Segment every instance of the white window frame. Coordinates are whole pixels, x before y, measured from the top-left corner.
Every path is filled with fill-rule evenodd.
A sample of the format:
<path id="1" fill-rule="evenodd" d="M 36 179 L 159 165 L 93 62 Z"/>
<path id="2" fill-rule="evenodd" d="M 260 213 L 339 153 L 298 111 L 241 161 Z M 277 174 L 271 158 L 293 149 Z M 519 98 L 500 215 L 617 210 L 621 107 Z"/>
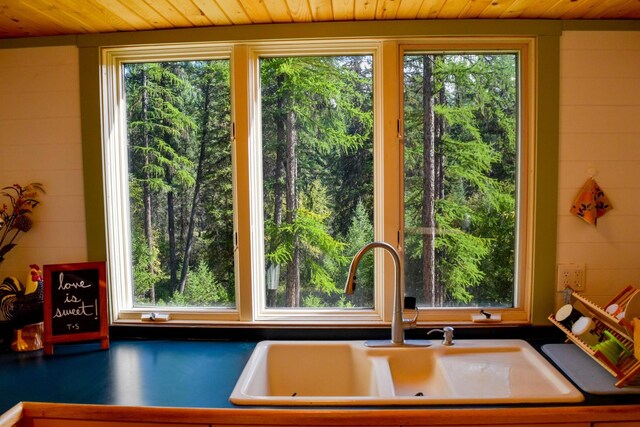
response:
<path id="1" fill-rule="evenodd" d="M 338 40 L 334 39 L 244 43 L 201 43 L 101 48 L 101 76 L 102 138 L 108 273 L 110 288 L 110 315 L 113 323 L 137 323 L 143 313 L 171 311 L 172 323 L 283 325 L 371 326 L 389 323 L 392 317 L 394 268 L 390 257 L 376 250 L 375 308 L 367 310 L 327 310 L 265 309 L 263 216 L 259 70 L 258 61 L 261 56 L 373 54 L 374 59 L 374 227 L 376 240 L 384 240 L 403 251 L 403 218 L 402 123 L 402 73 L 403 51 L 427 46 L 436 51 L 471 50 L 493 52 L 505 49 L 518 51 L 520 60 L 520 165 L 518 201 L 519 228 L 516 232 L 519 245 L 516 262 L 518 281 L 516 307 L 492 310 L 501 313 L 505 322 L 530 323 L 532 282 L 535 178 L 535 37 L 462 37 L 432 38 L 417 39 Z M 230 59 L 231 73 L 233 193 L 235 241 L 236 307 L 203 309 L 167 307 L 132 307 L 129 211 L 127 149 L 126 138 L 125 108 L 119 71 L 124 63 L 175 60 Z M 431 309 L 420 311 L 420 323 L 468 322 L 477 308 Z"/>
<path id="2" fill-rule="evenodd" d="M 500 314 L 502 321 L 508 322 L 529 323 L 531 319 L 532 288 L 533 278 L 534 205 L 535 185 L 535 122 L 536 89 L 535 84 L 535 39 L 527 37 L 498 38 L 492 37 L 469 38 L 447 38 L 443 39 L 413 40 L 409 43 L 403 41 L 399 46 L 399 63 L 402 68 L 404 54 L 408 52 L 453 53 L 492 53 L 496 52 L 513 53 L 517 54 L 519 76 L 518 99 L 518 130 L 516 192 L 516 213 L 517 217 L 515 235 L 516 246 L 514 272 L 514 306 L 509 308 L 490 308 L 491 313 Z M 478 314 L 480 309 L 485 307 L 431 307 L 420 312 L 419 321 L 428 322 L 470 322 L 472 314 Z M 399 120 L 400 137 L 404 136 L 402 107 Z M 404 187 L 403 171 L 400 175 L 401 190 L 399 196 L 403 201 Z M 403 231 L 400 238 L 404 239 Z M 399 104 L 403 105 L 402 98 Z M 404 227 L 404 217 L 402 223 Z"/>
<path id="3" fill-rule="evenodd" d="M 131 236 L 129 196 L 126 109 L 122 72 L 124 63 L 227 59 L 231 58 L 231 47 L 227 45 L 195 44 L 107 48 L 101 49 L 102 131 L 102 139 L 107 247 L 107 270 L 110 298 L 110 314 L 112 322 L 123 321 L 140 320 L 142 315 L 151 312 L 171 312 L 171 318 L 176 321 L 201 321 L 213 315 L 217 321 L 235 321 L 239 319 L 238 310 L 234 308 L 218 308 L 206 309 L 182 307 L 133 307 L 131 251 Z"/>
<path id="4" fill-rule="evenodd" d="M 380 169 L 382 162 L 379 158 L 382 150 L 380 134 L 381 130 L 378 124 L 382 122 L 380 85 L 377 71 L 382 63 L 379 42 L 346 42 L 330 46 L 325 42 L 311 42 L 291 43 L 273 45 L 262 44 L 249 46 L 249 55 L 252 66 L 251 81 L 255 82 L 248 104 L 253 107 L 255 120 L 249 139 L 250 155 L 249 164 L 250 188 L 254 189 L 251 195 L 251 219 L 250 228 L 254 231 L 252 235 L 252 289 L 249 290 L 255 299 L 253 306 L 253 320 L 258 321 L 276 322 L 290 321 L 299 322 L 320 321 L 344 323 L 363 322 L 380 322 L 383 317 L 382 310 L 383 288 L 375 285 L 373 309 L 351 309 L 325 308 L 318 310 L 303 308 L 266 308 L 265 277 L 264 228 L 262 152 L 261 102 L 260 73 L 258 65 L 261 58 L 276 57 L 313 56 L 371 55 L 373 60 L 374 116 L 374 232 L 377 240 L 382 233 L 377 226 L 382 223 L 382 213 L 378 188 L 382 185 Z M 378 257 L 376 265 L 381 267 L 380 254 L 376 254 Z M 382 271 L 379 267 L 376 272 L 378 276 Z"/>

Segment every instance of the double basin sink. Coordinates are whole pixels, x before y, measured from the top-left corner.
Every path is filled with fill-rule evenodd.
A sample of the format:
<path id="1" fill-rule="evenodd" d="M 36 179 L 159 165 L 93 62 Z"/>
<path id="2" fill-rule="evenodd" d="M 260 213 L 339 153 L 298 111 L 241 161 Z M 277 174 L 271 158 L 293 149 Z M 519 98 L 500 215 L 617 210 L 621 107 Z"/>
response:
<path id="1" fill-rule="evenodd" d="M 375 348 L 367 347 L 364 341 L 265 341 L 258 343 L 243 371 L 230 397 L 232 403 L 240 405 L 278 405 L 369 406 L 459 404 L 535 403 L 546 402 L 578 402 L 583 400 L 583 395 L 524 340 L 459 340 L 451 347 L 434 341 L 430 347 L 401 347 Z"/>

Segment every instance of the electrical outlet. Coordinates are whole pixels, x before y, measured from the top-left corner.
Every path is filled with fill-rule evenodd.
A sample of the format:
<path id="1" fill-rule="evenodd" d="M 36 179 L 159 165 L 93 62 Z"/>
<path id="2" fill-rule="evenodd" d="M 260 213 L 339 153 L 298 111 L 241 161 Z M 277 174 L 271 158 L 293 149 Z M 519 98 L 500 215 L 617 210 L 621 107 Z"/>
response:
<path id="1" fill-rule="evenodd" d="M 575 291 L 581 292 L 585 290 L 585 264 L 580 264 L 573 263 L 569 264 L 558 264 L 557 273 L 557 291 L 561 292 L 568 286 L 572 288 Z"/>

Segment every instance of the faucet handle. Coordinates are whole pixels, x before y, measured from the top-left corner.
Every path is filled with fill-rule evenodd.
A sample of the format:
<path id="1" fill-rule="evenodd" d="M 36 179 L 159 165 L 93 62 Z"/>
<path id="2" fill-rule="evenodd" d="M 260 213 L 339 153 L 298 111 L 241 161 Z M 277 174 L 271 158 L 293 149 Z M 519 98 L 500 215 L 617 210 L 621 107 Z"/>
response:
<path id="1" fill-rule="evenodd" d="M 405 296 L 404 299 L 404 310 L 413 310 L 415 313 L 413 317 L 409 319 L 405 319 L 403 316 L 403 329 L 411 329 L 416 328 L 417 324 L 417 319 L 419 314 L 419 310 L 417 306 L 415 297 Z"/>

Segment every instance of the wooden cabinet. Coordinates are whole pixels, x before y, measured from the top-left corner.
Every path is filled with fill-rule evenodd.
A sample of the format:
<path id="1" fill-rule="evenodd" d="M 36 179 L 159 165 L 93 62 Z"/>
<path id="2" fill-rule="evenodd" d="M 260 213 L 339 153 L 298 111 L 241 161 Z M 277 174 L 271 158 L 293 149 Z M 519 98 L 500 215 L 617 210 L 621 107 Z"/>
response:
<path id="1" fill-rule="evenodd" d="M 192 427 L 209 427 L 209 424 L 191 424 L 179 423 L 181 424 L 169 423 L 128 422 L 99 420 L 80 420 L 58 419 L 46 419 L 40 418 L 38 419 L 32 419 L 29 423 L 26 419 L 23 425 L 25 427 L 160 427 L 183 427 L 187 426 Z"/>
<path id="2" fill-rule="evenodd" d="M 225 409 L 132 407 L 41 403 L 24 402 L 0 418 L 0 427 L 123 427 L 127 426 L 136 427 L 270 427 L 298 426 L 305 427 L 425 427 L 442 426 L 477 427 L 481 426 L 520 427 L 560 426 L 565 427 L 623 427 L 640 426 L 640 404 L 607 406 L 506 407 L 496 408 L 490 407 L 467 408 L 463 407 L 394 409 L 354 408 L 350 409 L 332 408 L 317 409 L 309 408 L 229 408 Z"/>
<path id="3" fill-rule="evenodd" d="M 500 422 L 499 427 L 567 427 L 592 427 L 592 422 L 572 422 L 550 421 L 552 422 L 528 423 L 510 423 L 504 424 Z M 476 427 L 486 425 L 491 425 L 493 426 L 498 424 L 480 424 L 477 422 L 472 423 L 454 424 L 443 424 L 450 427 Z M 433 427 L 435 424 L 430 424 L 427 426 L 419 426 L 422 427 Z"/>
<path id="4" fill-rule="evenodd" d="M 592 427 L 636 427 L 640 425 L 640 419 L 633 421 L 629 421 L 607 422 L 598 422 L 592 423 Z"/>

